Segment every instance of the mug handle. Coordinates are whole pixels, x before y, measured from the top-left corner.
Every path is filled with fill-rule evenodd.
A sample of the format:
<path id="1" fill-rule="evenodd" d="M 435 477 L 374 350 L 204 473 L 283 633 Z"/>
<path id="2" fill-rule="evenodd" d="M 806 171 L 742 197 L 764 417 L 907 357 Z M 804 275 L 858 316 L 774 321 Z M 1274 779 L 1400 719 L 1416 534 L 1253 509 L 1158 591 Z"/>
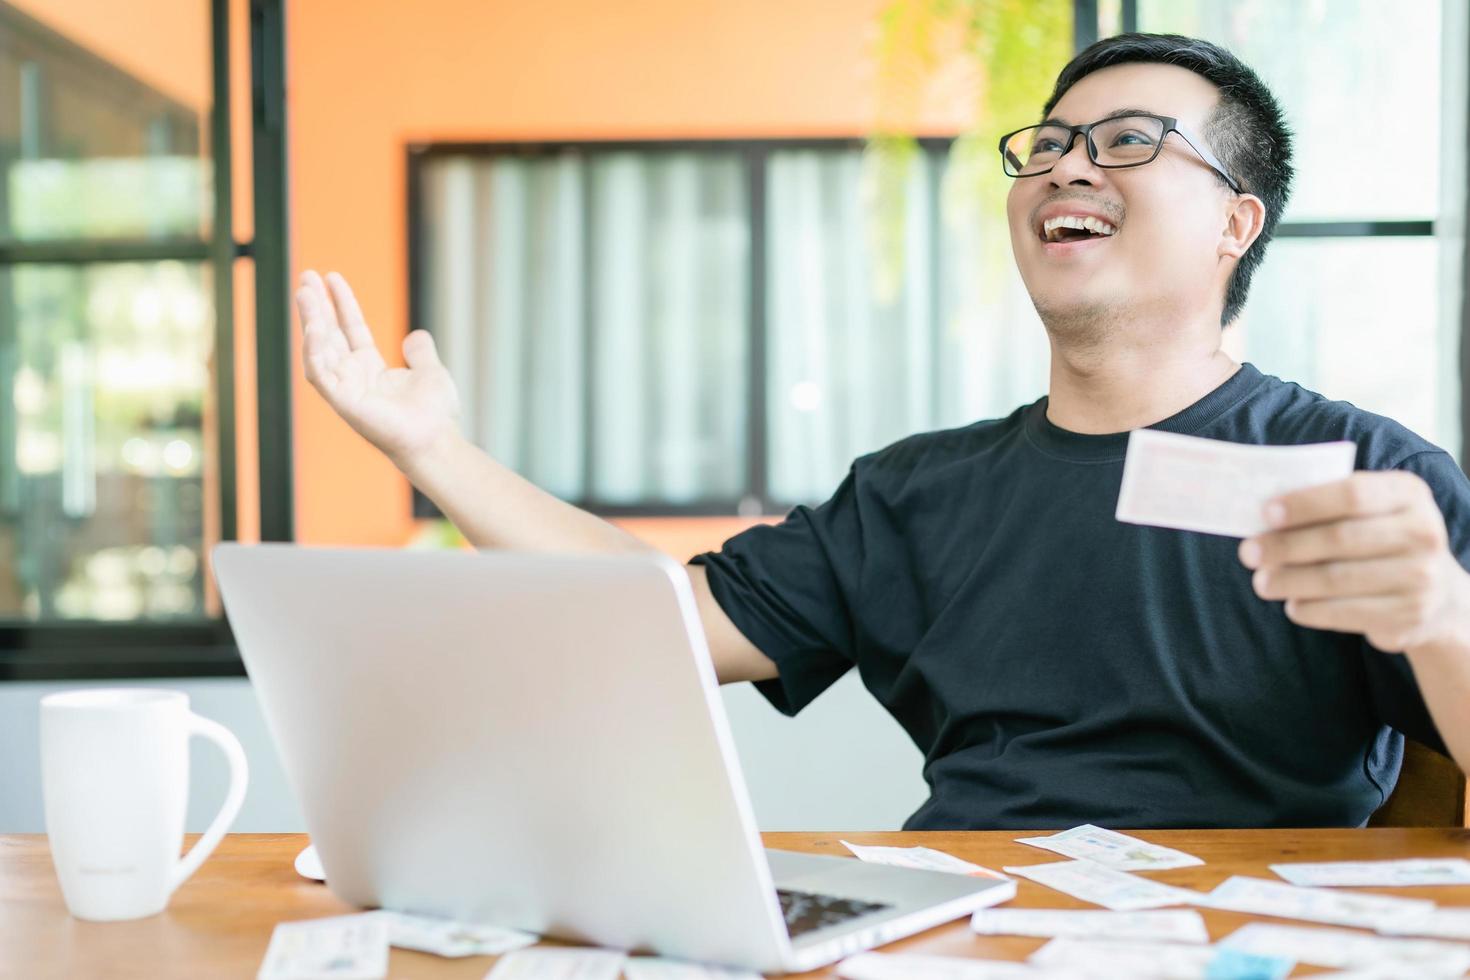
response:
<path id="1" fill-rule="evenodd" d="M 186 723 L 189 735 L 202 737 L 213 742 L 224 752 L 230 767 L 230 784 L 222 807 L 204 834 L 181 860 L 175 864 L 169 888 L 170 895 L 199 868 L 207 857 L 215 850 L 237 815 L 244 799 L 248 778 L 248 767 L 246 757 L 238 740 L 226 727 L 190 712 Z"/>

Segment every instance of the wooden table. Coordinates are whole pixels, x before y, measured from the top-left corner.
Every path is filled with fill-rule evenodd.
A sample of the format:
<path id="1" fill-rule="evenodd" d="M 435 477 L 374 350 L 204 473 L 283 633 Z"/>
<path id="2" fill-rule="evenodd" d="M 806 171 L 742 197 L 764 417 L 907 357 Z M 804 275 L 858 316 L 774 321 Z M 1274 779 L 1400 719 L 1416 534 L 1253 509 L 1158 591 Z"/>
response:
<path id="1" fill-rule="evenodd" d="M 292 860 L 307 841 L 302 835 L 230 835 L 196 875 L 176 893 L 164 914 L 120 924 L 76 921 L 67 914 L 50 861 L 46 838 L 40 835 L 0 836 L 0 978 L 255 977 L 276 922 L 353 912 L 320 885 L 298 877 Z M 1283 860 L 1305 861 L 1470 856 L 1470 829 L 1413 829 L 1341 830 L 1138 831 L 1138 836 L 1192 853 L 1206 862 L 1204 866 L 1149 874 L 1152 879 L 1207 890 L 1235 873 L 1273 878 L 1266 865 Z M 1045 862 L 1059 857 L 1015 842 L 1020 832 L 774 833 L 763 835 L 768 847 L 845 856 L 839 837 L 858 843 L 934 847 L 988 867 Z M 889 946 L 885 950 L 1020 960 L 1042 944 L 1042 940 L 1013 937 L 978 937 L 961 920 Z M 394 948 L 390 962 L 390 977 L 482 978 L 494 962 L 489 956 L 450 960 Z M 1012 907 L 1067 908 L 1092 907 L 1023 879 Z M 1470 906 L 1470 886 L 1376 890 L 1391 895 L 1429 897 L 1446 906 Z M 1213 939 L 1220 939 L 1253 917 L 1202 909 Z M 1323 972 L 1302 966 L 1295 975 Z M 802 976 L 834 976 L 829 970 Z"/>

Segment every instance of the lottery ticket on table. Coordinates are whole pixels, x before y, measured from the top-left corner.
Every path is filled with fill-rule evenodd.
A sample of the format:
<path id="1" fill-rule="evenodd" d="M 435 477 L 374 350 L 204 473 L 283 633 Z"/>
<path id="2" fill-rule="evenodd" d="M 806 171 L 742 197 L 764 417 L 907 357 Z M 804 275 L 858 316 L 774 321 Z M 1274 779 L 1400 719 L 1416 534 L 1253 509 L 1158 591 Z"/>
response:
<path id="1" fill-rule="evenodd" d="M 1213 947 L 1161 943 L 1119 942 L 1061 937 L 1052 940 L 1032 954 L 1028 962 L 1040 967 L 1059 972 L 1065 971 L 1086 976 L 1128 977 L 1132 980 L 1200 980 L 1217 951 Z"/>
<path id="2" fill-rule="evenodd" d="M 969 862 L 944 852 L 926 847 L 896 847 L 857 845 L 841 839 L 840 843 L 859 859 L 866 862 L 913 869 L 936 871 L 1002 880 L 1006 880 L 1005 876 L 992 870 Z"/>
<path id="3" fill-rule="evenodd" d="M 1090 910 L 990 909 L 981 909 L 972 915 L 971 928 L 980 935 L 1013 935 L 1052 938 L 1063 936 L 1120 940 L 1144 940 L 1208 944 L 1209 935 L 1202 917 L 1194 910 L 1176 910 L 1125 912 Z"/>
<path id="4" fill-rule="evenodd" d="M 1249 923 L 1222 940 L 1220 946 L 1271 956 L 1278 956 L 1317 966 L 1361 970 L 1392 966 L 1399 969 L 1398 977 L 1458 977 L 1470 968 L 1470 946 L 1431 940 L 1389 938 L 1341 929 L 1289 926 L 1266 923 Z"/>
<path id="5" fill-rule="evenodd" d="M 1289 959 L 1265 956 L 1229 948 L 1219 948 L 1207 965 L 1202 980 L 1284 980 L 1295 968 L 1295 962 Z"/>
<path id="6" fill-rule="evenodd" d="M 1348 862 L 1286 863 L 1269 865 L 1272 871 L 1291 884 L 1314 887 L 1377 887 L 1447 885 L 1470 885 L 1470 861 L 1456 858 L 1435 858 Z"/>
<path id="7" fill-rule="evenodd" d="M 1088 861 L 1078 860 L 1026 866 L 1006 866 L 1004 872 L 1023 877 L 1077 898 L 1116 911 L 1132 911 L 1184 904 L 1201 904 L 1202 893 L 1164 884 Z"/>
<path id="8" fill-rule="evenodd" d="M 1052 971 L 1025 963 L 918 954 L 893 954 L 870 952 L 856 955 L 843 960 L 836 967 L 837 975 L 848 980 L 1079 980 L 1079 975 L 1072 971 Z"/>
<path id="9" fill-rule="evenodd" d="M 503 956 L 486 976 L 484 980 L 617 980 L 628 958 L 625 952 L 597 949 L 547 947 L 517 950 Z"/>
<path id="10" fill-rule="evenodd" d="M 375 912 L 387 925 L 389 943 L 393 946 L 451 958 L 479 955 L 498 955 L 535 944 L 540 939 L 535 934 L 489 925 L 479 925 L 391 911 Z"/>
<path id="11" fill-rule="evenodd" d="M 1118 870 L 1129 871 L 1162 870 L 1202 865 L 1204 861 L 1192 855 L 1088 824 L 1049 836 L 1021 838 L 1016 842 L 1044 849 L 1073 858 L 1090 860 Z"/>
<path id="12" fill-rule="evenodd" d="M 1436 908 L 1420 916 L 1384 924 L 1377 927 L 1377 931 L 1386 935 L 1419 936 L 1470 942 L 1470 908 Z"/>
<path id="13" fill-rule="evenodd" d="M 362 914 L 280 923 L 275 928 L 256 980 L 375 980 L 387 975 L 389 949 L 387 925 L 374 913 Z"/>
<path id="14" fill-rule="evenodd" d="M 1116 515 L 1118 521 L 1246 538 L 1268 530 L 1263 511 L 1267 501 L 1285 493 L 1347 478 L 1352 472 L 1357 448 L 1350 441 L 1294 446 L 1247 445 L 1140 428 L 1130 433 Z"/>
<path id="15" fill-rule="evenodd" d="M 760 975 L 747 970 L 706 965 L 668 958 L 639 956 L 628 958 L 623 967 L 623 973 L 626 980 L 762 980 Z"/>
<path id="16" fill-rule="evenodd" d="M 1200 904 L 1210 908 L 1371 929 L 1421 916 L 1435 908 L 1433 901 L 1306 888 L 1263 879 L 1234 876 L 1201 898 Z"/>

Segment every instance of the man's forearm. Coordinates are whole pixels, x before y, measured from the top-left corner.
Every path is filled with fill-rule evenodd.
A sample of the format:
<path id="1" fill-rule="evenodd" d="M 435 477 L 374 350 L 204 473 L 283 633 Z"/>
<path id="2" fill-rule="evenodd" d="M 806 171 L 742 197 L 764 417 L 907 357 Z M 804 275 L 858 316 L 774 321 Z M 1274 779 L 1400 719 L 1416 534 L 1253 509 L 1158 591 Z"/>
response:
<path id="1" fill-rule="evenodd" d="M 434 502 L 476 548 L 605 553 L 651 550 L 649 545 L 596 516 L 571 505 L 542 490 L 458 435 L 449 436 L 413 459 L 393 460 L 413 484 Z"/>
<path id="2" fill-rule="evenodd" d="M 1470 775 L 1470 637 L 1466 640 L 1408 652 L 1417 683 L 1437 728 L 1452 756 L 1463 771 Z"/>

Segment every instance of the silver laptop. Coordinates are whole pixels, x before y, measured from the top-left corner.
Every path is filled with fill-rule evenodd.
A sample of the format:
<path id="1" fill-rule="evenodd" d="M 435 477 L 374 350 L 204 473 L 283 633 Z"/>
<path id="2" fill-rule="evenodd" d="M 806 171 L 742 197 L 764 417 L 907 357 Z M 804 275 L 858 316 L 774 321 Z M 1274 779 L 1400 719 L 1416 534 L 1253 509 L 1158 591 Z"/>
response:
<path id="1" fill-rule="evenodd" d="M 223 544 L 213 551 L 217 581 L 249 675 L 334 894 L 350 903 L 504 925 L 568 940 L 772 972 L 808 970 L 1014 897 L 1014 882 L 880 866 L 846 858 L 763 850 L 686 573 L 676 562 L 659 555 L 615 556 L 328 549 Z"/>

